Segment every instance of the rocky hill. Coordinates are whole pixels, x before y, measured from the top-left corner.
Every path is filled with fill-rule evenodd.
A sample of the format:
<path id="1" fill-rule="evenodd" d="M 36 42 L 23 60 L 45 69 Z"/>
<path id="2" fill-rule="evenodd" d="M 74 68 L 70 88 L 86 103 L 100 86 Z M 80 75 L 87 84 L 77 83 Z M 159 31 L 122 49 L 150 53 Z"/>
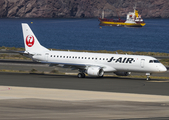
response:
<path id="1" fill-rule="evenodd" d="M 126 17 L 126 13 L 133 11 L 133 7 L 136 3 L 137 8 L 144 19 L 145 18 L 169 18 L 169 0 L 0 0 L 0 17 L 3 18 L 13 18 L 17 17 L 26 18 L 35 18 L 33 17 L 39 18 L 37 17 L 44 18 L 56 18 L 61 17 L 68 18 L 72 18 L 93 17 L 99 17 L 101 14 L 102 10 L 105 10 L 105 16 L 108 17 Z"/>

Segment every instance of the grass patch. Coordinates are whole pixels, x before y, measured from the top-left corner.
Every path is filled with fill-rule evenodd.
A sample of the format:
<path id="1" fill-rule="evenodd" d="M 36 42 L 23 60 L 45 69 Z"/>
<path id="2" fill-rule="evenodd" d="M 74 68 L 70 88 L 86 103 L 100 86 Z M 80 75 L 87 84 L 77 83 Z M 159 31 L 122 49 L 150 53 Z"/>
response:
<path id="1" fill-rule="evenodd" d="M 57 74 L 55 73 L 59 73 L 59 71 L 57 70 L 53 70 L 49 73 Z"/>
<path id="2" fill-rule="evenodd" d="M 33 68 L 34 69 L 30 70 L 30 73 L 37 73 L 39 71 Z"/>
<path id="3" fill-rule="evenodd" d="M 9 59 L 22 60 L 31 60 L 31 59 L 19 54 L 14 53 L 16 54 L 10 54 L 4 53 L 6 54 L 0 54 L 0 59 Z"/>
<path id="4" fill-rule="evenodd" d="M 0 72 L 7 72 L 20 73 L 30 73 L 27 71 L 15 70 L 11 70 L 1 69 Z"/>
<path id="5" fill-rule="evenodd" d="M 64 75 L 66 74 L 57 70 L 53 70 L 48 73 L 49 74 L 56 74 L 60 75 Z"/>
<path id="6" fill-rule="evenodd" d="M 169 59 L 163 59 L 159 60 L 160 62 L 166 66 L 169 66 Z"/>
<path id="7" fill-rule="evenodd" d="M 146 79 L 147 77 L 148 76 L 142 75 L 135 75 L 123 76 L 119 76 L 115 75 L 116 77 L 129 78 L 142 78 Z M 164 77 L 154 76 L 150 76 L 151 79 L 163 79 L 167 80 L 168 79 L 169 81 L 169 77 Z"/>
<path id="8" fill-rule="evenodd" d="M 29 71 L 29 73 L 34 74 L 51 74 L 64 75 L 65 73 L 60 72 L 57 70 L 53 70 L 49 72 L 39 71 L 33 68 L 33 69 Z"/>
<path id="9" fill-rule="evenodd" d="M 25 51 L 25 48 L 20 47 L 22 48 L 11 47 L 7 47 L 3 46 L 1 48 L 0 46 L 0 50 L 8 50 L 21 51 Z"/>

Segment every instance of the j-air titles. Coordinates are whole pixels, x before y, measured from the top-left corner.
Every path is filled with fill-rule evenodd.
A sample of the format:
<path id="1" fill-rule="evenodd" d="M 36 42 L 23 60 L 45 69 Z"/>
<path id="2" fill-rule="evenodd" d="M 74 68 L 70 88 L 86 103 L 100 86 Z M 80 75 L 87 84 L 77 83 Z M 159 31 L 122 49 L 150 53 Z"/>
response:
<path id="1" fill-rule="evenodd" d="M 116 59 L 113 57 L 112 56 L 108 62 L 113 62 L 114 61 L 116 63 L 130 63 L 135 62 L 134 58 L 125 58 L 127 57 L 124 58 L 120 57 Z"/>

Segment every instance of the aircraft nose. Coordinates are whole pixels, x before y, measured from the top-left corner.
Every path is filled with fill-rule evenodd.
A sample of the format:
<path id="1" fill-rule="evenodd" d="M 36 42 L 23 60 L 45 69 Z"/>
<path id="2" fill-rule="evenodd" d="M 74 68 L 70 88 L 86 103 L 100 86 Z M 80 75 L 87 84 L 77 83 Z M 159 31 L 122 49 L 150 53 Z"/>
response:
<path id="1" fill-rule="evenodd" d="M 161 73 L 162 72 L 166 72 L 167 70 L 167 68 L 163 65 L 161 65 L 159 69 Z"/>

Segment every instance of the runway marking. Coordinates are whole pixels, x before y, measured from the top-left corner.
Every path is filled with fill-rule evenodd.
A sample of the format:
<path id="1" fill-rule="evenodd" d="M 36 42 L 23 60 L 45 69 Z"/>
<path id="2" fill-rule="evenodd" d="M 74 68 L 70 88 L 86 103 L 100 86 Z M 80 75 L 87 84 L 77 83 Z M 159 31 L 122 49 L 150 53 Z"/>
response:
<path id="1" fill-rule="evenodd" d="M 0 91 L 4 91 L 11 90 L 11 88 L 9 87 L 0 86 Z"/>

